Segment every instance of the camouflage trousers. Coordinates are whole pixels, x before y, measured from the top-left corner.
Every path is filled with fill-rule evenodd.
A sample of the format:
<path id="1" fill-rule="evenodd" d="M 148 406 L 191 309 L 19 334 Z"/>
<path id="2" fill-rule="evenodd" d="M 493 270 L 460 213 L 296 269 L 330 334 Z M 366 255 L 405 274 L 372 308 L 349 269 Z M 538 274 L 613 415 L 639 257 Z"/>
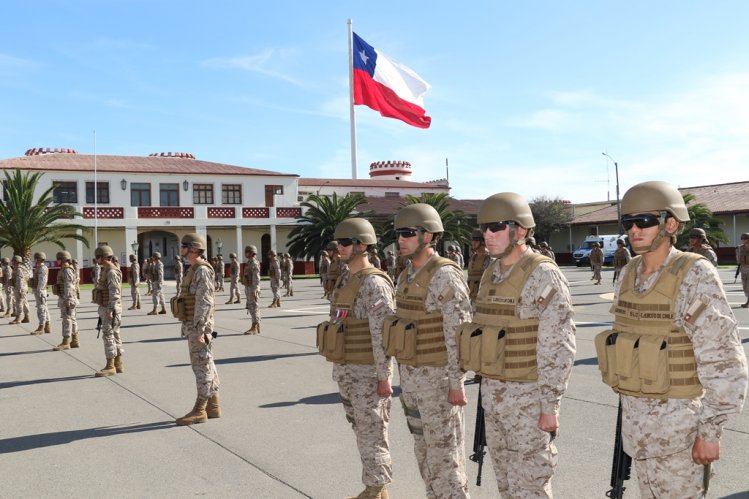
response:
<path id="1" fill-rule="evenodd" d="M 42 292 L 34 291 L 36 303 L 37 319 L 38 317 L 39 324 L 43 326 L 45 323 L 50 321 L 48 308 L 47 301 L 47 294 L 46 290 L 40 291 Z"/>
<path id="2" fill-rule="evenodd" d="M 258 307 L 259 287 L 251 287 L 245 286 L 246 304 L 246 308 L 251 316 L 252 324 L 260 322 L 258 311 Z"/>
<path id="3" fill-rule="evenodd" d="M 592 264 L 593 278 L 593 280 L 601 281 L 601 272 L 602 266 L 599 264 Z"/>
<path id="4" fill-rule="evenodd" d="M 160 305 L 163 309 L 165 306 L 165 302 L 161 284 L 157 282 L 152 282 L 152 300 L 154 308 L 158 308 Z"/>
<path id="5" fill-rule="evenodd" d="M 24 317 L 29 315 L 29 309 L 27 297 L 27 290 L 25 289 L 20 292 L 16 291 L 14 292 L 15 308 L 15 312 L 17 317 Z"/>
<path id="6" fill-rule="evenodd" d="M 6 293 L 4 288 L 1 284 L 0 287 L 0 311 L 5 311 L 6 309 Z"/>
<path id="7" fill-rule="evenodd" d="M 342 365 L 336 364 L 333 371 L 333 377 L 338 383 L 341 400 L 346 414 L 346 418 L 351 424 L 355 434 L 362 465 L 362 483 L 366 486 L 384 486 L 392 482 L 392 465 L 388 440 L 388 428 L 390 416 L 391 397 L 381 398 L 377 392 L 377 376 L 373 365 Z"/>
<path id="8" fill-rule="evenodd" d="M 175 282 L 176 288 L 176 296 L 180 297 L 181 293 L 181 288 L 183 277 L 179 274 L 176 278 Z"/>
<path id="9" fill-rule="evenodd" d="M 203 335 L 203 331 L 195 329 L 191 324 L 183 323 L 182 332 L 187 339 L 191 365 L 196 379 L 197 393 L 198 398 L 206 400 L 218 391 L 220 383 L 217 371 L 213 360 L 212 347 L 212 342 L 210 338 L 210 333 L 206 334 L 209 338 L 208 343 L 201 342 L 200 339 Z"/>
<path id="10" fill-rule="evenodd" d="M 688 447 L 680 452 L 667 456 L 633 460 L 640 490 L 640 495 L 642 499 L 655 498 L 705 498 L 704 481 L 705 466 L 696 464 L 692 460 L 692 448 Z"/>
<path id="11" fill-rule="evenodd" d="M 237 276 L 235 277 L 231 277 L 230 282 L 230 299 L 233 301 L 241 299 L 239 288 L 239 277 Z"/>
<path id="12" fill-rule="evenodd" d="M 66 306 L 60 302 L 59 305 L 61 319 L 62 333 L 63 338 L 69 337 L 73 334 L 77 334 L 78 330 L 77 329 L 76 310 L 75 306 L 71 307 Z"/>
<path id="13" fill-rule="evenodd" d="M 745 297 L 749 298 L 749 265 L 741 265 L 740 270 L 742 285 L 743 290 Z"/>
<path id="14" fill-rule="evenodd" d="M 446 378 L 436 383 L 434 389 L 410 392 L 401 379 L 402 391 L 401 400 L 406 416 L 408 427 L 414 438 L 414 449 L 421 475 L 426 485 L 426 494 L 429 499 L 469 498 L 465 466 L 464 431 L 464 411 L 462 407 L 451 405 L 448 401 L 449 382 Z"/>
<path id="15" fill-rule="evenodd" d="M 273 300 L 278 299 L 280 300 L 280 295 L 279 291 L 280 285 L 280 281 L 277 279 L 271 279 L 270 282 L 271 291 L 273 296 Z"/>
<path id="16" fill-rule="evenodd" d="M 495 472 L 499 492 L 503 498 L 552 498 L 551 480 L 557 464 L 557 451 L 549 433 L 541 430 L 537 427 L 540 414 L 540 395 L 537 383 L 504 382 L 483 377 L 481 383 L 487 443 Z"/>
<path id="17" fill-rule="evenodd" d="M 15 312 L 15 296 L 14 289 L 10 286 L 6 286 L 4 291 L 6 296 L 6 312 Z"/>
<path id="18" fill-rule="evenodd" d="M 138 284 L 134 284 L 132 285 L 131 286 L 131 297 L 133 301 L 133 305 L 139 304 L 140 300 L 140 295 L 139 288 Z"/>
<path id="19" fill-rule="evenodd" d="M 120 334 L 121 318 L 120 313 L 115 313 L 112 319 L 107 318 L 109 311 L 106 307 L 99 306 L 98 313 L 102 321 L 102 326 L 101 333 L 103 341 L 105 355 L 106 359 L 112 359 L 119 355 L 121 355 L 124 351 Z"/>

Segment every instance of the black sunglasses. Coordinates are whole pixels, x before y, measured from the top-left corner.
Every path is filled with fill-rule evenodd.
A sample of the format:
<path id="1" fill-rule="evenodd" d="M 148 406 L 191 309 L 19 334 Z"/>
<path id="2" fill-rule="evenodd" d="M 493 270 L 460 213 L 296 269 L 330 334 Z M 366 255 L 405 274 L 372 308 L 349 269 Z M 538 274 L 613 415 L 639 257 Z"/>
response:
<path id="1" fill-rule="evenodd" d="M 402 229 L 396 229 L 396 233 L 397 237 L 410 238 L 414 237 L 419 233 L 419 229 L 404 228 L 400 228 Z"/>
<path id="2" fill-rule="evenodd" d="M 181 246 L 181 248 L 189 248 L 190 246 L 190 244 L 182 243 Z"/>
<path id="3" fill-rule="evenodd" d="M 653 227 L 659 225 L 660 221 L 660 215 L 650 214 L 644 214 L 633 216 L 624 216 L 621 218 L 621 222 L 624 229 L 628 231 L 635 225 L 639 228 L 642 229 Z"/>
<path id="4" fill-rule="evenodd" d="M 344 238 L 340 239 L 337 239 L 337 244 L 341 246 L 346 247 L 351 246 L 354 242 L 355 241 L 351 238 Z"/>
<path id="5" fill-rule="evenodd" d="M 500 222 L 482 223 L 478 225 L 482 233 L 486 232 L 488 230 L 494 233 L 498 232 L 503 231 L 510 225 L 514 225 L 514 221 L 498 221 Z"/>

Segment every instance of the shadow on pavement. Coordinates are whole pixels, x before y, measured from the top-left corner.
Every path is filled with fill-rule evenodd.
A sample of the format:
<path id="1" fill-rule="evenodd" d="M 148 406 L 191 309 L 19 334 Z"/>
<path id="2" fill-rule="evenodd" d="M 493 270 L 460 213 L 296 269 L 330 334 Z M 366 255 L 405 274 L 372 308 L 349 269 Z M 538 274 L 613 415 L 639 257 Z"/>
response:
<path id="1" fill-rule="evenodd" d="M 597 366 L 598 362 L 597 357 L 589 357 L 591 358 L 579 359 L 575 360 L 574 365 L 574 366 L 583 365 L 593 365 Z"/>
<path id="2" fill-rule="evenodd" d="M 89 375 L 81 375 L 64 377 L 24 380 L 4 382 L 0 382 L 0 390 L 8 388 L 47 383 L 71 381 L 86 379 L 91 379 L 93 375 L 87 374 Z"/>
<path id="3" fill-rule="evenodd" d="M 0 357 L 11 356 L 21 355 L 32 354 L 48 352 L 50 352 L 53 350 L 50 348 L 45 348 L 47 349 L 31 351 L 10 352 L 4 353 L 0 353 Z"/>
<path id="4" fill-rule="evenodd" d="M 174 420 L 126 426 L 113 426 L 57 432 L 23 436 L 5 439 L 0 439 L 0 454 L 25 451 L 35 449 L 66 444 L 83 439 L 106 437 L 122 434 L 135 433 L 175 427 Z"/>
<path id="5" fill-rule="evenodd" d="M 286 407 L 303 404 L 309 405 L 337 404 L 341 403 L 340 395 L 337 391 L 336 392 L 324 394 L 301 398 L 297 401 L 278 402 L 274 403 L 261 405 L 260 408 L 275 408 Z M 392 398 L 396 398 L 400 396 L 401 391 L 399 386 L 393 386 L 393 393 Z"/>
<path id="6" fill-rule="evenodd" d="M 215 364 L 219 365 L 240 363 L 270 361 L 282 358 L 313 356 L 320 355 L 316 352 L 312 353 L 285 354 L 271 355 L 267 355 L 249 356 L 218 359 L 214 359 Z M 164 367 L 190 367 L 192 364 L 185 363 L 181 364 L 168 365 Z"/>

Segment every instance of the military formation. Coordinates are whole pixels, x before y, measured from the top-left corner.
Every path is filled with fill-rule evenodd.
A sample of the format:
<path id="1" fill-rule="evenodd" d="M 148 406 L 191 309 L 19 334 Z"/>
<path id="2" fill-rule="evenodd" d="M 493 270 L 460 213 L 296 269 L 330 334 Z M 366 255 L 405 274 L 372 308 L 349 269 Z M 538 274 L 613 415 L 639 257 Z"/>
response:
<path id="1" fill-rule="evenodd" d="M 552 484 L 559 459 L 573 459 L 557 453 L 562 404 L 576 356 L 575 321 L 569 285 L 555 261 L 554 252 L 546 242 L 535 245 L 535 221 L 528 202 L 518 193 L 502 192 L 488 197 L 480 206 L 467 262 L 458 246 L 445 246 L 443 220 L 431 205 L 420 203 L 404 206 L 393 216 L 397 250 L 385 253 L 385 271 L 381 267 L 375 230 L 366 218 L 348 218 L 336 226 L 333 240 L 320 255 L 320 283 L 330 304 L 328 318 L 317 326 L 316 342 L 319 353 L 332 365 L 332 379 L 337 384 L 344 417 L 354 434 L 361 462 L 363 490 L 352 498 L 387 499 L 394 475 L 388 435 L 395 371 L 399 372 L 400 402 L 413 443 L 414 455 L 428 498 L 470 498 L 466 461 L 465 383 L 470 376 L 480 387 L 476 401 L 499 496 L 508 498 L 553 497 Z M 612 327 L 596 336 L 595 347 L 602 381 L 620 398 L 614 464 L 624 455 L 634 464 L 640 497 L 705 497 L 714 471 L 711 465 L 720 458 L 721 435 L 726 422 L 742 410 L 749 376 L 737 325 L 716 270 L 717 259 L 702 228 L 690 232 L 687 252 L 674 246 L 690 216 L 679 191 L 668 183 L 655 181 L 634 185 L 622 197 L 620 221 L 628 238 L 616 241 Z M 214 359 L 216 293 L 223 287 L 225 267 L 222 260 L 208 261 L 206 238 L 193 232 L 182 237 L 180 249 L 177 291 L 170 301 L 172 314 L 180 321 L 196 383 L 196 398 L 191 411 L 176 420 L 176 425 L 190 425 L 221 417 L 220 382 Z M 120 330 L 122 319 L 122 275 L 111 247 L 102 244 L 95 251 L 93 302 L 97 303 L 106 365 L 94 374 L 101 377 L 124 373 L 124 351 Z M 35 253 L 35 267 L 18 255 L 2 261 L 0 307 L 15 323 L 30 322 L 26 285 L 35 295 L 38 326 L 31 334 L 50 333 L 46 255 Z M 229 254 L 229 304 L 240 303 L 239 285 L 243 285 L 250 326 L 245 335 L 260 335 L 261 267 L 256 246 L 244 247 L 244 269 L 235 253 Z M 60 269 L 51 288 L 60 308 L 62 340 L 55 351 L 80 347 L 76 315 L 80 297 L 79 276 L 68 251 L 55 255 Z M 144 279 L 154 304 L 148 315 L 165 313 L 162 256 L 156 252 L 141 265 L 130 255 L 131 311 L 140 309 L 139 282 Z M 281 307 L 280 290 L 293 297 L 293 263 L 289 254 L 267 252 L 272 308 Z M 737 250 L 738 269 L 749 308 L 749 232 Z M 594 246 L 591 256 L 594 284 L 601 284 L 602 250 Z M 611 497 L 621 497 L 624 488 L 615 489 L 613 472 Z"/>

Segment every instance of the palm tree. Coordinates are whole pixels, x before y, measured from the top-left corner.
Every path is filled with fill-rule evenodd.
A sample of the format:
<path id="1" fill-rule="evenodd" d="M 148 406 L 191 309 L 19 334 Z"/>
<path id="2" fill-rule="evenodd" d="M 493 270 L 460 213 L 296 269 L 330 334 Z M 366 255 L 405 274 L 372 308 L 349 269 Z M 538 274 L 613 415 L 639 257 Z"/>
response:
<path id="1" fill-rule="evenodd" d="M 0 200 L 0 247 L 10 246 L 15 254 L 29 260 L 32 247 L 41 243 L 53 243 L 65 250 L 63 239 L 71 239 L 80 241 L 88 247 L 88 240 L 77 231 L 86 230 L 84 226 L 67 221 L 81 215 L 70 205 L 54 203 L 52 194 L 54 186 L 41 193 L 37 201 L 33 201 L 42 173 L 22 173 L 17 169 L 10 173 L 4 170 L 4 199 Z"/>
<path id="2" fill-rule="evenodd" d="M 298 225 L 290 232 L 288 251 L 295 258 L 316 259 L 328 243 L 334 239 L 335 227 L 344 220 L 356 216 L 368 216 L 370 213 L 356 213 L 356 208 L 368 200 L 361 194 L 348 194 L 340 199 L 335 192 L 331 197 L 313 194 L 300 204 L 306 210 L 303 216 L 297 220 Z"/>
<path id="3" fill-rule="evenodd" d="M 443 224 L 444 231 L 442 241 L 455 241 L 462 247 L 470 241 L 473 228 L 469 219 L 462 210 L 454 210 L 450 207 L 451 203 L 451 199 L 448 194 L 444 193 L 424 193 L 420 196 L 406 195 L 404 206 L 419 203 L 424 203 L 433 206 L 440 216 Z M 382 246 L 385 247 L 396 242 L 395 229 L 393 225 L 393 219 L 389 219 L 383 229 L 382 238 Z"/>
<path id="4" fill-rule="evenodd" d="M 694 195 L 690 193 L 684 193 L 683 197 L 690 219 L 685 225 L 684 231 L 680 234 L 677 240 L 677 247 L 685 247 L 688 243 L 688 235 L 692 228 L 700 228 L 704 229 L 708 239 L 708 243 L 717 248 L 721 243 L 727 243 L 730 241 L 721 226 L 725 222 L 713 216 L 712 212 L 703 203 L 697 203 L 691 204 L 695 199 Z"/>

